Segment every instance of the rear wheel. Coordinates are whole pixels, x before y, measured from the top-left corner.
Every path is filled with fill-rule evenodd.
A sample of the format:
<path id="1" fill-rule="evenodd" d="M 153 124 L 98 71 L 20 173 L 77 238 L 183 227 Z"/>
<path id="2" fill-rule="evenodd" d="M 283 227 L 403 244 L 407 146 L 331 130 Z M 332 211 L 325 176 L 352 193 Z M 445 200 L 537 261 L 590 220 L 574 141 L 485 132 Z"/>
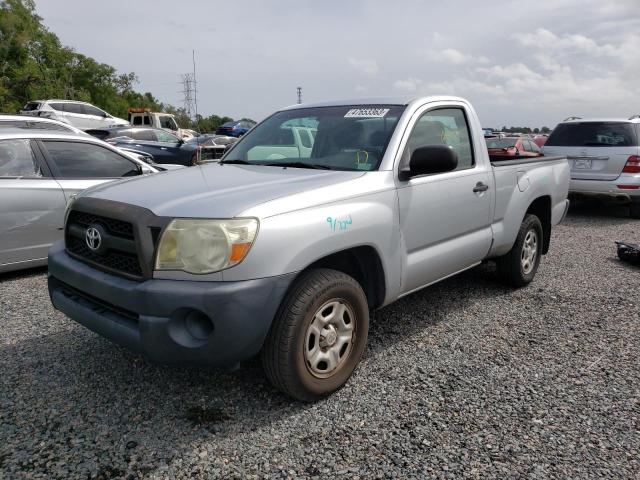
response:
<path id="1" fill-rule="evenodd" d="M 303 401 L 313 401 L 328 395 L 344 385 L 358 364 L 366 344 L 369 321 L 368 305 L 364 292 L 357 281 L 344 273 L 328 269 L 316 269 L 305 273 L 298 279 L 285 298 L 267 337 L 261 356 L 266 375 L 274 386 L 290 396 Z"/>
<path id="2" fill-rule="evenodd" d="M 526 285 L 532 281 L 538 269 L 542 251 L 543 231 L 541 223 L 537 216 L 529 214 L 525 216 L 521 225 L 515 242 L 511 250 L 506 254 L 496 260 L 499 276 L 508 284 L 515 287 L 521 287 Z"/>

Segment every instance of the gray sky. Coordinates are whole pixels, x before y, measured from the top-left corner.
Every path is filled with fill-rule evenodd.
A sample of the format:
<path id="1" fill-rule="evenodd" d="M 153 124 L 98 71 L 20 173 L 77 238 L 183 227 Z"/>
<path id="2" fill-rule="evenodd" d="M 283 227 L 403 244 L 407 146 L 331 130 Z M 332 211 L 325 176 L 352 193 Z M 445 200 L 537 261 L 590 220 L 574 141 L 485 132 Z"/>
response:
<path id="1" fill-rule="evenodd" d="M 288 0 L 217 2 L 201 0 L 109 0 L 35 0 L 44 22 L 66 45 L 124 72 L 134 71 L 140 79 L 138 90 L 150 91 L 162 100 L 178 106 L 182 104 L 180 74 L 192 71 L 191 50 L 196 50 L 199 111 L 204 114 L 225 114 L 236 118 L 247 116 L 258 120 L 280 107 L 296 102 L 296 86 L 302 86 L 304 102 L 368 96 L 457 94 L 473 101 L 485 126 L 551 126 L 568 116 L 628 116 L 640 112 L 640 0 L 607 0 L 497 1 L 453 0 L 437 2 L 414 0 L 381 1 L 347 0 Z"/>

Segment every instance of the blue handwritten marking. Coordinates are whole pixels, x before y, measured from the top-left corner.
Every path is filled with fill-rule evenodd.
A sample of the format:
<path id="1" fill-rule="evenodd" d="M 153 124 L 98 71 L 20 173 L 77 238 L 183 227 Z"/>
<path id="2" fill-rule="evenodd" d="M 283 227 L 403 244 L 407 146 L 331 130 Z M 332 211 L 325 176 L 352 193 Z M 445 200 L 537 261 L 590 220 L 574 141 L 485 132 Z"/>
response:
<path id="1" fill-rule="evenodd" d="M 327 223 L 329 224 L 332 231 L 336 231 L 338 229 L 339 231 L 346 230 L 348 226 L 352 224 L 352 219 L 350 213 L 347 219 L 341 220 L 337 218 L 327 217 Z"/>

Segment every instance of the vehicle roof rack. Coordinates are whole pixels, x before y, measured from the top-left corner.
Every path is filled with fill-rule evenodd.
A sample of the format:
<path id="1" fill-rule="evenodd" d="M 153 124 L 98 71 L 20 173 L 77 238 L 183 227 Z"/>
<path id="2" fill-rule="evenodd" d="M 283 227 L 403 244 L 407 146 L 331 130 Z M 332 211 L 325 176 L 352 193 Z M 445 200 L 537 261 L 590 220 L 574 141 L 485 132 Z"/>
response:
<path id="1" fill-rule="evenodd" d="M 575 116 L 571 116 L 566 118 L 562 121 L 570 121 L 575 120 L 582 119 L 582 117 Z"/>

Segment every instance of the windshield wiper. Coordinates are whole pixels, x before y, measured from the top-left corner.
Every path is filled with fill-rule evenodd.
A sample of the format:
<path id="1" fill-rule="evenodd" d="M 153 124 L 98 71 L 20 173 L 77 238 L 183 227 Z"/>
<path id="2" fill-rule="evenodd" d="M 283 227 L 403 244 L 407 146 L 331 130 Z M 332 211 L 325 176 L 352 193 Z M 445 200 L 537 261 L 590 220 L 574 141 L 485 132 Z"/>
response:
<path id="1" fill-rule="evenodd" d="M 232 159 L 230 160 L 221 160 L 220 159 L 219 164 L 235 164 L 252 165 L 252 163 L 245 160 L 237 159 Z"/>
<path id="2" fill-rule="evenodd" d="M 281 162 L 265 163 L 261 165 L 269 166 L 286 167 L 315 169 L 332 170 L 332 168 L 328 166 L 320 164 L 314 164 L 302 162 L 298 162 L 292 161 L 294 162 Z"/>

